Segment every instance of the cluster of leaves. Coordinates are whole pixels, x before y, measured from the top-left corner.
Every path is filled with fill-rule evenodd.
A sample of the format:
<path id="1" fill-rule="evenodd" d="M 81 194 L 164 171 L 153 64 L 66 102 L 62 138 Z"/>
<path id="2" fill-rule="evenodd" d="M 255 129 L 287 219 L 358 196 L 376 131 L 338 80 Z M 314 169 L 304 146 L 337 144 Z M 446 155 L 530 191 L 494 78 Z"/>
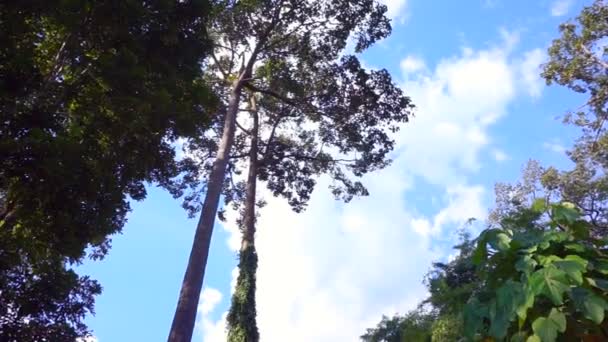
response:
<path id="1" fill-rule="evenodd" d="M 479 285 L 476 269 L 472 262 L 471 257 L 475 246 L 468 233 L 463 229 L 461 236 L 461 243 L 454 247 L 460 251 L 455 259 L 447 263 L 438 262 L 433 264 L 433 268 L 426 277 L 426 285 L 430 296 L 418 308 L 403 315 L 396 315 L 391 318 L 383 317 L 380 323 L 374 328 L 367 329 L 366 334 L 362 335 L 361 339 L 366 342 L 403 342 L 407 341 L 424 342 L 451 342 L 458 341 L 463 335 L 463 318 L 462 313 L 467 301 L 473 292 Z"/>
<path id="2" fill-rule="evenodd" d="M 180 137 L 201 135 L 209 123 L 209 113 L 214 101 L 208 88 L 201 82 L 202 72 L 200 67 L 209 49 L 206 27 L 207 1 L 51 1 L 9 1 L 0 3 L 0 250 L 0 339 L 71 341 L 87 332 L 80 320 L 93 309 L 93 296 L 101 291 L 99 284 L 85 277 L 80 277 L 69 267 L 85 258 L 88 250 L 93 258 L 103 258 L 110 245 L 110 236 L 121 231 L 129 209 L 129 199 L 140 200 L 146 196 L 145 183 L 157 183 L 179 194 L 180 185 L 173 180 L 180 174 L 180 165 L 175 162 L 172 142 Z"/>
<path id="3" fill-rule="evenodd" d="M 589 236 L 590 223 L 580 218 L 580 213 L 572 203 L 547 204 L 543 198 L 534 203 L 531 210 L 539 214 L 535 228 L 529 229 L 492 228 L 481 232 L 472 259 L 478 266 L 480 284 L 467 303 L 464 316 L 465 336 L 472 341 L 489 337 L 501 341 L 507 338 L 511 341 L 535 341 L 550 342 L 558 340 L 575 340 L 591 336 L 599 336 L 603 339 L 608 338 L 603 329 L 604 316 L 608 306 L 608 240 L 594 238 Z"/>

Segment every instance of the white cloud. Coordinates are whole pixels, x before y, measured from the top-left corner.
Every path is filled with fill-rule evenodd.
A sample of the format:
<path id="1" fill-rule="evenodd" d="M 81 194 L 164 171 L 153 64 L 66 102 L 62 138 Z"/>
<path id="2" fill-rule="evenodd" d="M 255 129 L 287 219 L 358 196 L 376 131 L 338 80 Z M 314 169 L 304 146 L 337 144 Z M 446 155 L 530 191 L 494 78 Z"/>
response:
<path id="1" fill-rule="evenodd" d="M 406 10 L 407 6 L 407 0 L 381 0 L 379 1 L 387 6 L 387 14 L 390 18 L 395 19 L 400 18 L 398 17 L 403 16 Z"/>
<path id="2" fill-rule="evenodd" d="M 545 142 L 543 143 L 543 147 L 548 150 L 556 153 L 561 154 L 565 153 L 566 149 L 562 144 L 556 141 L 551 141 L 553 142 Z"/>
<path id="3" fill-rule="evenodd" d="M 197 320 L 195 329 L 202 331 L 203 339 L 204 342 L 226 342 L 226 313 L 224 313 L 220 319 L 216 321 L 210 318 L 210 315 L 221 301 L 223 296 L 219 290 L 212 288 L 204 288 L 201 294 L 199 303 Z"/>
<path id="4" fill-rule="evenodd" d="M 400 67 L 402 71 L 404 74 L 408 74 L 418 72 L 423 70 L 426 69 L 425 61 L 418 57 L 412 56 L 407 56 L 407 57 L 403 59 L 400 63 Z"/>
<path id="5" fill-rule="evenodd" d="M 550 12 L 551 10 L 551 15 L 555 17 L 558 17 L 566 15 L 574 3 L 574 1 L 572 0 L 556 0 L 552 3 L 551 7 Z"/>
<path id="6" fill-rule="evenodd" d="M 544 83 L 540 75 L 541 71 L 540 65 L 545 61 L 546 55 L 543 49 L 538 48 L 529 51 L 524 54 L 524 57 L 520 67 L 520 75 L 522 83 L 530 96 L 535 97 L 540 97 Z"/>
<path id="7" fill-rule="evenodd" d="M 482 5 L 486 8 L 492 8 L 496 7 L 497 4 L 498 6 L 499 1 L 497 0 L 483 0 Z"/>
<path id="8" fill-rule="evenodd" d="M 203 315 L 207 315 L 215 309 L 216 305 L 222 300 L 222 295 L 220 291 L 216 289 L 212 288 L 205 288 L 202 292 L 200 298 L 200 302 L 198 307 L 198 311 Z"/>
<path id="9" fill-rule="evenodd" d="M 499 149 L 493 149 L 492 151 L 492 155 L 495 161 L 496 160 L 498 162 L 503 162 L 509 160 L 509 156 L 503 151 Z"/>
<path id="10" fill-rule="evenodd" d="M 434 68 L 428 68 L 422 59 L 409 59 L 402 71 L 413 73 L 415 77 L 406 79 L 401 85 L 417 106 L 416 117 L 396 135 L 396 149 L 391 167 L 364 178 L 372 196 L 356 199 L 346 205 L 335 202 L 327 189 L 328 179 L 321 178 L 306 213 L 294 214 L 283 199 L 270 196 L 260 184 L 260 194 L 269 202 L 261 211 L 256 238 L 259 260 L 257 292 L 258 318 L 261 340 L 265 342 L 288 341 L 355 341 L 366 329 L 376 324 L 382 315 L 412 309 L 427 293 L 421 282 L 433 260 L 448 257 L 452 250 L 441 250 L 435 244 L 437 239 L 448 243 L 455 240 L 456 228 L 473 216 L 481 219 L 485 216 L 487 191 L 480 185 L 471 183 L 470 179 L 483 165 L 481 158 L 486 150 L 493 151 L 495 160 L 505 159 L 506 155 L 493 145 L 488 129 L 506 114 L 508 106 L 516 96 L 530 94 L 516 85 L 524 57 L 512 55 L 519 36 L 503 30 L 501 44 L 484 50 L 463 49 L 461 54 L 441 60 Z M 410 197 L 420 179 L 436 188 L 444 194 L 432 213 L 422 214 L 418 203 Z M 239 231 L 231 223 L 225 226 L 232 234 L 230 246 L 234 250 L 238 249 Z M 216 332 L 226 321 L 218 320 L 203 327 L 206 335 Z"/>

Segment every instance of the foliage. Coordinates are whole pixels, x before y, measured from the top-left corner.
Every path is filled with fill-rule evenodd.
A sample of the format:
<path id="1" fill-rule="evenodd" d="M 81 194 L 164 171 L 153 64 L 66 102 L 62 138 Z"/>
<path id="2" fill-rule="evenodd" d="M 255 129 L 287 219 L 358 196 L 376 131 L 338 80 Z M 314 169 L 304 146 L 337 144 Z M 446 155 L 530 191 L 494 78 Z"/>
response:
<path id="1" fill-rule="evenodd" d="M 332 190 L 336 197 L 347 201 L 358 195 L 367 195 L 367 191 L 357 178 L 389 164 L 388 155 L 395 145 L 391 136 L 408 118 L 413 106 L 386 70 L 365 70 L 355 55 L 343 54 L 350 37 L 354 42 L 357 54 L 391 33 L 386 6 L 374 0 L 335 0 L 321 1 L 263 0 L 245 2 L 219 1 L 214 8 L 214 17 L 209 30 L 215 41 L 212 57 L 205 66 L 209 71 L 206 80 L 220 96 L 220 115 L 213 123 L 214 130 L 209 134 L 189 140 L 185 146 L 192 172 L 187 178 L 197 181 L 185 199 L 184 206 L 192 216 L 200 209 L 202 218 L 216 216 L 220 194 L 219 183 L 225 204 L 232 204 L 237 212 L 244 205 L 247 185 L 239 177 L 247 166 L 246 158 L 257 166 L 253 182 L 261 181 L 273 195 L 285 198 L 296 213 L 304 210 L 320 175 L 327 173 L 332 181 Z M 173 339 L 188 339 L 187 334 L 193 327 L 199 284 L 206 260 L 204 255 L 190 260 L 172 330 Z M 207 244 L 214 224 L 211 220 L 197 226 L 197 244 Z M 251 327 L 236 327 L 240 331 L 254 331 L 255 322 L 249 314 L 248 321 L 237 319 L 233 321 Z M 239 106 L 255 101 L 256 109 Z M 254 216 L 253 209 L 248 208 L 249 216 Z M 249 157 L 255 144 L 255 156 Z M 253 126 L 253 122 L 259 122 L 259 128 Z M 253 230 L 252 224 L 243 229 Z"/>
<path id="2" fill-rule="evenodd" d="M 146 196 L 144 185 L 149 182 L 159 184 L 179 195 L 180 185 L 173 179 L 180 174 L 180 165 L 174 161 L 173 142 L 180 137 L 201 135 L 209 123 L 208 111 L 214 103 L 211 93 L 201 81 L 201 64 L 209 48 L 206 26 L 207 1 L 51 1 L 9 1 L 0 3 L 0 211 L 0 306 L 3 310 L 0 322 L 0 336 L 10 338 L 18 331 L 19 341 L 37 340 L 74 341 L 72 337 L 86 335 L 86 330 L 81 321 L 84 314 L 92 311 L 94 295 L 100 292 L 100 286 L 89 278 L 76 276 L 69 266 L 83 260 L 88 249 L 92 258 L 102 258 L 109 248 L 111 235 L 120 232 L 126 220 L 129 199 L 140 200 Z"/>
<path id="3" fill-rule="evenodd" d="M 260 147 L 258 152 L 259 176 L 273 195 L 285 197 L 295 211 L 303 211 L 320 174 L 329 174 L 334 182 L 332 188 L 337 197 L 348 200 L 355 195 L 366 195 L 367 191 L 360 182 L 351 180 L 351 176 L 359 177 L 368 172 L 384 167 L 389 163 L 388 156 L 394 145 L 390 133 L 399 129 L 399 123 L 407 121 L 412 108 L 410 101 L 394 83 L 386 70 L 366 71 L 354 55 L 339 56 L 346 46 L 347 37 L 353 36 L 359 52 L 390 33 L 390 26 L 385 15 L 386 7 L 371 0 L 350 1 L 304 2 L 281 0 L 250 2 L 246 10 L 238 6 L 223 8 L 211 33 L 216 37 L 215 60 L 209 62 L 208 69 L 217 71 L 208 79 L 218 93 L 223 94 L 224 108 L 228 107 L 229 92 L 235 87 L 230 81 L 244 72 L 243 68 L 253 57 L 251 75 L 244 84 L 240 102 L 247 103 L 252 96 L 257 100 L 257 114 L 260 118 Z M 242 108 L 237 118 L 240 126 L 234 141 L 223 194 L 226 203 L 241 204 L 244 197 L 244 182 L 238 177 L 246 166 L 242 161 L 249 153 L 252 117 L 247 108 Z M 197 173 L 191 177 L 204 183 L 210 173 L 216 154 L 218 137 L 221 133 L 222 121 L 218 120 L 214 134 L 190 140 L 186 148 Z M 200 197 L 205 187 L 197 187 L 186 198 L 184 205 L 192 214 L 200 209 Z M 255 50 L 260 50 L 256 56 L 250 54 Z M 274 22 L 272 14 L 278 14 Z"/>
<path id="4" fill-rule="evenodd" d="M 608 307 L 607 287 L 608 261 L 606 239 L 589 238 L 590 223 L 581 219 L 580 213 L 573 204 L 566 202 L 559 204 L 548 204 L 542 199 L 534 203 L 532 210 L 547 214 L 551 219 L 539 223 L 539 229 L 513 230 L 506 228 L 489 228 L 479 236 L 472 260 L 478 264 L 483 285 L 479 287 L 470 299 L 465 310 L 465 332 L 468 339 L 491 337 L 497 340 L 508 338 L 512 341 L 536 341 L 551 342 L 560 339 L 570 340 L 584 336 L 597 335 L 607 338 L 600 327 L 604 319 L 604 312 Z"/>
<path id="5" fill-rule="evenodd" d="M 408 313 L 404 316 L 400 316 L 396 315 L 392 318 L 383 316 L 381 321 L 376 328 L 368 329 L 366 334 L 362 335 L 361 339 L 366 342 L 383 342 L 430 341 L 431 337 L 431 328 L 433 324 L 433 315 L 423 311 L 420 307 L 418 309 Z"/>
<path id="6" fill-rule="evenodd" d="M 426 278 L 426 285 L 430 295 L 417 309 L 409 312 L 402 316 L 396 315 L 392 318 L 383 317 L 382 321 L 374 328 L 368 329 L 366 334 L 360 337 L 366 342 L 395 341 L 399 342 L 404 341 L 422 342 L 426 341 L 439 342 L 449 342 L 458 341 L 463 335 L 462 313 L 468 299 L 479 284 L 475 266 L 470 259 L 475 246 L 467 231 L 463 230 L 460 235 L 460 243 L 455 247 L 459 252 L 455 259 L 447 263 L 434 263 L 433 268 Z"/>
<path id="7" fill-rule="evenodd" d="M 228 331 L 228 342 L 241 341 L 254 341 L 259 339 L 259 333 L 256 324 L 248 324 L 251 322 L 255 322 L 256 308 L 255 294 L 256 286 L 255 280 L 257 268 L 257 254 L 253 245 L 249 245 L 248 248 L 240 252 L 239 273 L 237 279 L 237 283 L 227 318 L 228 325 L 233 328 Z"/>

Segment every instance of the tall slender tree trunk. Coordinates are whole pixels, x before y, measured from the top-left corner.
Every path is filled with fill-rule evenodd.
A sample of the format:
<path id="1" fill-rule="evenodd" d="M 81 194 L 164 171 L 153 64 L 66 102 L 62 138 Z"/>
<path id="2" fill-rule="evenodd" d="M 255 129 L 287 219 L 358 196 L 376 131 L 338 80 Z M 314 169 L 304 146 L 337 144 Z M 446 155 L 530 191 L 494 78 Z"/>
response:
<path id="1" fill-rule="evenodd" d="M 249 165 L 242 225 L 243 234 L 239 256 L 239 274 L 229 313 L 227 318 L 228 326 L 228 342 L 259 342 L 259 335 L 256 319 L 256 308 L 255 295 L 256 289 L 257 253 L 255 247 L 255 226 L 256 216 L 255 212 L 256 198 L 256 190 L 258 159 L 258 141 L 259 121 L 254 94 L 252 93 L 250 107 L 253 118 L 253 126 L 251 130 L 251 146 L 249 154 Z"/>
<path id="2" fill-rule="evenodd" d="M 229 103 L 224 122 L 223 131 L 216 158 L 207 183 L 207 189 L 201 213 L 195 234 L 193 244 L 179 297 L 168 340 L 170 342 L 190 342 L 192 337 L 205 271 L 214 224 L 225 176 L 231 148 L 233 144 L 236 124 L 236 118 L 239 108 L 239 103 L 244 80 L 247 76 L 247 72 L 243 72 L 239 78 L 233 84 L 229 99 Z"/>

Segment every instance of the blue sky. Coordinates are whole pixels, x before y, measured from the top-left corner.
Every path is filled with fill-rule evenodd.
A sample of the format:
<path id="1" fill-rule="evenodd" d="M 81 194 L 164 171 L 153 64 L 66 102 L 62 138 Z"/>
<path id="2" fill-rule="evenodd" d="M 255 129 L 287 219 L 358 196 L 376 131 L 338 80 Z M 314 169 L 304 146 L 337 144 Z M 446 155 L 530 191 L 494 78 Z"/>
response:
<path id="1" fill-rule="evenodd" d="M 517 180 L 524 162 L 532 157 L 549 166 L 568 167 L 564 152 L 578 132 L 555 118 L 583 104 L 582 97 L 560 87 L 546 87 L 539 77 L 538 65 L 546 59 L 545 50 L 557 34 L 557 25 L 578 13 L 587 0 L 467 0 L 463 1 L 417 0 L 385 0 L 395 24 L 393 34 L 360 57 L 369 68 L 387 68 L 417 106 L 416 117 L 398 133 L 393 165 L 364 179 L 372 195 L 345 205 L 334 201 L 321 178 L 306 213 L 293 214 L 283 200 L 261 193 L 269 203 L 260 214 L 257 239 L 260 261 L 258 277 L 258 319 L 262 341 L 353 341 L 384 314 L 407 311 L 426 296 L 422 280 L 433 261 L 451 256 L 456 230 L 468 217 L 484 218 L 493 201 L 493 183 Z M 87 320 L 99 342 L 166 340 L 197 220 L 189 220 L 179 203 L 162 190 L 150 188 L 147 200 L 134 204 L 123 234 L 115 237 L 109 256 L 102 262 L 88 263 L 80 269 L 102 283 L 105 292 L 97 298 L 96 315 Z M 237 231 L 233 224 L 217 225 L 214 233 L 194 341 L 223 342 L 223 319 L 230 300 L 231 283 L 235 276 Z"/>

